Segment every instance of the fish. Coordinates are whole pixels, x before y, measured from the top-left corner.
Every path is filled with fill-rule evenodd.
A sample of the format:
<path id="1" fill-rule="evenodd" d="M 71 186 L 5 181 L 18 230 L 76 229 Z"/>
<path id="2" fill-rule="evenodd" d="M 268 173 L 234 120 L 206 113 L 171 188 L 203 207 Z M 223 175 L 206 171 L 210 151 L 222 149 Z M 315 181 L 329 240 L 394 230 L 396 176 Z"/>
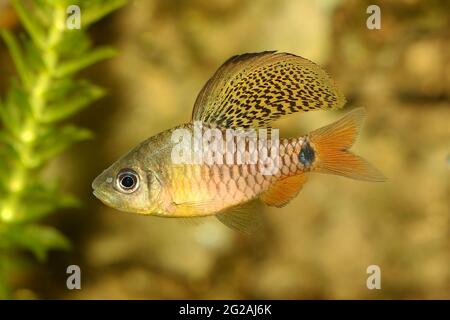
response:
<path id="1" fill-rule="evenodd" d="M 194 104 L 191 120 L 150 137 L 133 148 L 100 174 L 92 183 L 93 194 L 106 205 L 121 211 L 145 215 L 185 219 L 213 216 L 228 227 L 246 234 L 254 233 L 262 224 L 261 205 L 283 207 L 299 194 L 310 173 L 332 174 L 354 179 L 375 182 L 381 182 L 386 180 L 383 174 L 365 160 L 350 151 L 361 128 L 365 115 L 364 108 L 356 108 L 335 122 L 298 137 L 280 138 L 278 129 L 273 127 L 274 121 L 291 114 L 319 110 L 339 110 L 346 104 L 346 99 L 329 75 L 316 63 L 295 54 L 264 51 L 233 56 L 224 63 L 203 86 Z"/>

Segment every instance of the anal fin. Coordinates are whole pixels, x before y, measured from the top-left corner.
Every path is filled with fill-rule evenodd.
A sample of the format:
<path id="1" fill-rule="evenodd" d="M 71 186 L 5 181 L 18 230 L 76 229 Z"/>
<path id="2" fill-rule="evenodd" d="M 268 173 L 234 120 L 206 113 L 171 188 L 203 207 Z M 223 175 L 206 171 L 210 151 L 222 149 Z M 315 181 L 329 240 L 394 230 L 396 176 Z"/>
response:
<path id="1" fill-rule="evenodd" d="M 301 174 L 293 176 L 278 181 L 274 184 L 265 192 L 259 197 L 265 204 L 269 206 L 282 207 L 291 201 L 299 192 L 306 181 L 307 180 L 305 174 Z"/>
<path id="2" fill-rule="evenodd" d="M 225 225 L 230 228 L 245 234 L 249 235 L 253 233 L 259 229 L 262 225 L 262 207 L 257 199 L 244 204 L 233 207 L 223 212 L 216 214 L 217 219 Z"/>

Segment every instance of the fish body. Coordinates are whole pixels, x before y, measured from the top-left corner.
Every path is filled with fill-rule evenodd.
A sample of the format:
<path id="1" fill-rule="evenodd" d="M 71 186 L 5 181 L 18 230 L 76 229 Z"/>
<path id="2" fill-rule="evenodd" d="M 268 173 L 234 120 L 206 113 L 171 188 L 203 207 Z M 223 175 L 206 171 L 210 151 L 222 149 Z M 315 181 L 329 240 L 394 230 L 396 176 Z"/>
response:
<path id="1" fill-rule="evenodd" d="M 200 93 L 194 107 L 192 121 L 160 133 L 144 141 L 116 162 L 93 181 L 94 195 L 106 204 L 122 211 L 167 217 L 199 217 L 215 215 L 226 225 L 243 232 L 252 231 L 259 221 L 259 213 L 244 206 L 258 200 L 270 206 L 282 207 L 297 195 L 306 181 L 306 175 L 311 172 L 329 173 L 366 181 L 384 181 L 383 175 L 361 158 L 348 151 L 354 142 L 364 117 L 364 109 L 355 109 L 339 121 L 303 136 L 291 138 L 279 138 L 278 130 L 269 127 L 273 121 L 287 114 L 302 111 L 340 108 L 345 103 L 345 99 L 322 69 L 308 60 L 294 55 L 265 52 L 253 54 L 246 54 L 229 59 L 206 84 Z"/>
<path id="2" fill-rule="evenodd" d="M 235 152 L 222 152 L 220 162 L 216 157 L 211 161 L 206 161 L 208 151 L 203 149 L 204 156 L 199 158 L 196 164 L 193 160 L 195 152 L 193 152 L 189 162 L 174 164 L 172 160 L 172 151 L 175 147 L 171 139 L 175 130 L 183 129 L 189 131 L 190 135 L 194 136 L 193 124 L 185 124 L 161 133 L 145 141 L 135 148 L 116 164 L 107 170 L 95 180 L 93 184 L 98 196 L 102 199 L 99 186 L 106 180 L 113 182 L 118 174 L 124 167 L 135 171 L 152 171 L 154 183 L 159 183 L 170 200 L 163 210 L 154 213 L 157 215 L 175 217 L 205 216 L 213 214 L 256 198 L 278 180 L 305 172 L 309 169 L 298 159 L 302 145 L 306 142 L 307 137 L 280 139 L 276 142 L 279 167 L 273 173 L 265 174 L 263 169 L 265 165 L 263 161 L 249 161 L 252 152 L 247 140 L 242 156 Z M 222 137 L 224 146 L 226 139 L 226 129 L 219 129 Z M 145 214 L 154 209 L 142 207 L 139 213 Z M 268 153 L 274 152 L 269 144 Z M 233 158 L 227 159 L 227 155 Z M 241 157 L 241 162 L 237 159 Z M 125 206 L 122 210 L 126 211 Z"/>

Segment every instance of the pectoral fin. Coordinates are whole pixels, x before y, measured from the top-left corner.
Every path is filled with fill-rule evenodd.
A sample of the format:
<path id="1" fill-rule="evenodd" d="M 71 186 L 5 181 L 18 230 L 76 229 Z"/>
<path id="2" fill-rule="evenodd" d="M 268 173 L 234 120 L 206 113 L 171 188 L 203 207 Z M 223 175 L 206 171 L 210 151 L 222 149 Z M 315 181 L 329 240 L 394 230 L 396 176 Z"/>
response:
<path id="1" fill-rule="evenodd" d="M 210 200 L 196 201 L 188 202 L 174 203 L 175 208 L 172 214 L 173 217 L 181 218 L 198 217 L 208 216 L 210 211 L 212 211 L 216 205 L 214 199 L 208 199 Z"/>

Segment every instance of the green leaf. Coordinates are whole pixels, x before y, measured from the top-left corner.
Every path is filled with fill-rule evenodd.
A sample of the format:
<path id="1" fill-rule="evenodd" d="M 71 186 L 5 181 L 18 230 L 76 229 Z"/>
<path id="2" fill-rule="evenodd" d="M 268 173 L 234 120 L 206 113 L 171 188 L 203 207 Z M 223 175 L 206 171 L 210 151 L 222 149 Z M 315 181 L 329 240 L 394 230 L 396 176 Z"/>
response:
<path id="1" fill-rule="evenodd" d="M 46 130 L 45 134 L 38 139 L 39 143 L 38 147 L 36 149 L 36 157 L 38 157 L 40 162 L 42 163 L 54 157 L 66 149 L 73 144 L 77 142 L 89 139 L 93 136 L 90 130 L 85 129 L 70 125 L 68 125 L 61 128 L 53 128 Z"/>
<path id="2" fill-rule="evenodd" d="M 27 69 L 26 64 L 19 45 L 15 38 L 10 32 L 6 30 L 2 30 L 1 35 L 8 48 L 9 51 L 12 57 L 18 73 L 22 81 L 26 88 L 30 88 L 32 80 L 31 73 Z"/>
<path id="3" fill-rule="evenodd" d="M 6 106 L 0 99 L 0 123 L 4 123 L 4 126 L 8 121 L 8 117 L 6 107 Z"/>
<path id="4" fill-rule="evenodd" d="M 44 217 L 50 214 L 56 210 L 61 209 L 80 207 L 81 205 L 80 201 L 72 195 L 59 192 L 55 187 L 50 187 L 42 185 L 35 185 L 27 188 L 23 194 L 22 199 L 18 205 L 18 209 L 17 212 L 27 214 L 19 214 L 14 221 L 19 223 L 35 221 Z"/>
<path id="5" fill-rule="evenodd" d="M 4 106 L 0 111 L 0 119 L 5 128 L 11 132 L 17 137 L 21 134 L 22 128 L 24 124 L 24 118 L 27 116 L 31 116 L 31 108 L 30 108 L 27 94 L 22 89 L 15 85 L 8 92 Z"/>
<path id="6" fill-rule="evenodd" d="M 81 12 L 85 13 L 81 15 L 81 22 L 82 26 L 88 26 L 93 23 L 97 21 L 107 15 L 111 12 L 125 5 L 126 1 L 124 0 L 108 0 L 106 1 L 96 1 L 86 2 L 80 1 Z"/>
<path id="7" fill-rule="evenodd" d="M 77 94 L 72 97 L 66 96 L 66 103 L 54 103 L 50 105 L 46 108 L 42 117 L 42 121 L 45 123 L 49 123 L 59 121 L 69 117 L 86 107 L 92 102 L 104 96 L 106 91 L 100 87 L 94 85 L 88 84 L 83 85 L 85 86 L 80 86 L 77 92 Z"/>
<path id="8" fill-rule="evenodd" d="M 48 0 L 32 0 L 34 1 L 36 5 L 34 6 L 35 14 L 36 17 L 43 26 L 43 27 L 47 27 L 50 25 L 51 21 L 50 22 L 48 18 L 52 13 L 52 9 Z"/>
<path id="9" fill-rule="evenodd" d="M 10 146 L 17 150 L 18 149 L 20 148 L 19 143 L 20 145 L 20 141 L 19 141 L 13 136 L 8 132 L 4 131 L 0 131 L 0 142 L 1 142 L 6 145 Z"/>
<path id="10" fill-rule="evenodd" d="M 0 108 L 0 120 L 4 127 L 4 129 L 6 129 L 13 132 L 15 131 L 15 125 L 13 122 L 13 120 L 10 113 L 8 109 L 8 101 L 7 103 L 2 105 Z"/>
<path id="11" fill-rule="evenodd" d="M 76 80 L 69 78 L 63 78 L 61 79 L 55 79 L 50 87 L 47 92 L 47 100 L 49 104 L 62 104 L 66 102 L 68 97 L 76 96 L 82 91 L 84 86 L 89 85 L 89 81 L 82 81 Z"/>
<path id="12" fill-rule="evenodd" d="M 102 60 L 113 57 L 116 53 L 116 50 L 110 47 L 100 47 L 95 49 L 76 59 L 63 63 L 57 68 L 56 73 L 56 77 L 64 77 L 70 75 L 79 71 L 85 68 Z"/>
<path id="13" fill-rule="evenodd" d="M 3 194 L 4 191 L 3 190 L 4 190 L 8 181 L 7 180 L 8 173 L 10 168 L 9 167 L 4 156 L 4 150 L 3 152 L 2 147 L 0 144 L 0 191 L 1 189 Z"/>
<path id="14" fill-rule="evenodd" d="M 46 68 L 45 64 L 43 60 L 42 51 L 41 52 L 37 46 L 24 35 L 22 35 L 22 39 L 23 46 L 25 50 L 25 59 L 28 73 L 33 74 L 37 74 L 41 72 Z M 33 81 L 34 79 L 29 80 Z M 26 88 L 29 89 L 31 88 Z"/>
<path id="15" fill-rule="evenodd" d="M 17 152 L 13 147 L 4 143 L 0 143 L 0 159 L 1 157 L 3 163 L 9 168 L 15 164 L 16 164 L 21 161 L 20 160 L 19 154 Z M 8 178 L 9 174 L 9 169 L 1 169 L 3 170 L 0 174 L 0 179 L 2 179 L 2 177 Z M 0 169 L 3 168 L 2 166 Z M 0 204 L 1 206 L 1 201 Z"/>
<path id="16" fill-rule="evenodd" d="M 30 10 L 28 10 L 23 6 L 22 1 L 18 0 L 10 0 L 15 9 L 23 25 L 37 46 L 42 48 L 44 45 L 44 36 L 45 34 L 41 26 L 36 20 L 33 15 L 30 15 Z"/>
<path id="17" fill-rule="evenodd" d="M 87 52 L 91 45 L 91 41 L 85 32 L 81 32 L 80 30 L 75 29 L 73 30 L 68 30 L 64 34 L 64 36 L 59 43 L 55 46 L 55 50 L 60 53 L 60 55 L 69 59 L 74 59 L 79 58 Z"/>
<path id="18" fill-rule="evenodd" d="M 23 225 L 18 225 L 10 226 L 5 235 L 11 246 L 13 246 L 32 251 L 38 260 L 42 262 L 46 260 L 47 252 L 52 249 L 66 250 L 70 249 L 70 243 L 64 235 L 54 228 L 52 227 L 36 224 L 25 224 Z"/>

